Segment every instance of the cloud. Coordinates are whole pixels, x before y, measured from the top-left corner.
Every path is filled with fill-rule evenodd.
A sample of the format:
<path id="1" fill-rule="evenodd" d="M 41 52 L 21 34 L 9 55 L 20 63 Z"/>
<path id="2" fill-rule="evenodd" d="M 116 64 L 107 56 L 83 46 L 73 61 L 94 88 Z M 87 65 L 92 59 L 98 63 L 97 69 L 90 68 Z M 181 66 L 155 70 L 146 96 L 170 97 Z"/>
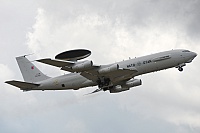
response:
<path id="1" fill-rule="evenodd" d="M 145 75 L 141 77 L 143 81 L 143 87 L 132 88 L 130 92 L 123 96 L 118 99 L 122 109 L 129 110 L 134 113 L 136 113 L 142 117 L 146 119 L 162 119 L 166 121 L 174 124 L 181 127 L 187 126 L 198 129 L 198 132 L 200 127 L 199 114 L 200 109 L 198 105 L 200 100 L 199 97 L 200 92 L 197 85 L 193 85 L 185 86 L 187 85 L 180 80 L 187 76 L 185 75 L 180 76 L 175 70 L 167 70 L 159 73 L 163 74 L 156 74 L 156 73 L 149 75 L 152 79 L 150 79 Z M 173 76 L 171 75 L 173 72 Z"/>
<path id="2" fill-rule="evenodd" d="M 82 133 L 86 133 L 87 132 L 84 122 L 81 122 L 81 120 L 74 120 L 76 119 L 73 120 L 68 123 L 67 123 L 65 128 L 68 130 L 69 129 L 71 129 L 71 132 L 74 133 L 81 132 Z"/>
<path id="3" fill-rule="evenodd" d="M 25 109 L 26 110 L 25 108 L 21 108 L 20 106 L 26 105 L 33 102 L 34 100 L 33 96 L 32 99 L 30 96 L 32 95 L 27 96 L 23 95 L 22 97 L 22 93 L 19 90 L 19 89 L 13 87 L 3 82 L 10 80 L 12 80 L 14 77 L 14 72 L 9 69 L 9 67 L 3 64 L 0 64 L 0 70 L 2 77 L 1 75 L 0 82 L 1 82 L 0 86 L 2 87 L 0 91 L 0 99 L 2 102 L 1 107 L 0 105 L 1 114 L 0 118 L 4 118 L 11 116 L 15 116 L 21 112 L 21 110 Z M 10 105 L 9 104 L 14 106 L 8 106 L 6 105 Z"/>
<path id="4" fill-rule="evenodd" d="M 0 64 L 0 73 L 3 74 L 0 78 L 1 81 L 3 81 L 9 78 L 12 78 L 14 75 L 14 73 L 8 68 L 9 67 L 3 64 Z"/>

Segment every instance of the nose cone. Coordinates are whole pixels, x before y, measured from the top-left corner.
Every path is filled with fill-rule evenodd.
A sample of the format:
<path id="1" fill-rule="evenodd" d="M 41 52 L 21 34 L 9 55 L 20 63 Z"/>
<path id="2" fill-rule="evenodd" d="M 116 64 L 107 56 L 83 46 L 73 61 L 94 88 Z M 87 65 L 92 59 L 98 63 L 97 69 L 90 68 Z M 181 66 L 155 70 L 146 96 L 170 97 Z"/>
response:
<path id="1" fill-rule="evenodd" d="M 190 52 L 190 53 L 189 57 L 188 55 L 189 59 L 186 63 L 188 63 L 192 62 L 192 60 L 198 55 L 194 52 Z"/>
<path id="2" fill-rule="evenodd" d="M 194 59 L 197 55 L 197 53 L 193 52 L 191 52 L 192 59 L 193 57 Z"/>
<path id="3" fill-rule="evenodd" d="M 195 58 L 197 55 L 197 53 L 193 52 Z"/>

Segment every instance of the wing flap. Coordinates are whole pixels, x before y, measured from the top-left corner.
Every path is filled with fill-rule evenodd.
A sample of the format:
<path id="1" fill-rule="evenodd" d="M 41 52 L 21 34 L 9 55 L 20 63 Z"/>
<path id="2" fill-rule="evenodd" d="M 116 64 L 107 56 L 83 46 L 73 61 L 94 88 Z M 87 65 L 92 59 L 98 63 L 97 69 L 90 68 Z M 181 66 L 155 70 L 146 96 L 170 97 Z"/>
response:
<path id="1" fill-rule="evenodd" d="M 98 77 L 95 75 L 90 74 L 92 73 L 85 72 L 81 72 L 81 75 L 86 78 L 95 82 L 98 80 Z"/>
<path id="2" fill-rule="evenodd" d="M 11 81 L 6 81 L 5 83 L 12 85 L 19 88 L 23 90 L 30 90 L 34 88 L 39 86 L 40 84 L 31 83 L 27 82 L 17 81 L 13 80 Z"/>

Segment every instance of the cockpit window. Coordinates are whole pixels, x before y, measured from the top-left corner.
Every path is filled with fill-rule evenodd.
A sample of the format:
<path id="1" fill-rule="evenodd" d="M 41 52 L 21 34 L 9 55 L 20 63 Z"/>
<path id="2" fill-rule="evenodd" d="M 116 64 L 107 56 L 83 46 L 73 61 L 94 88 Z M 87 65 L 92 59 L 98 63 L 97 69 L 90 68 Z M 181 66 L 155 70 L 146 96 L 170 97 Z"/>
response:
<path id="1" fill-rule="evenodd" d="M 188 50 L 184 50 L 181 52 L 191 52 Z"/>

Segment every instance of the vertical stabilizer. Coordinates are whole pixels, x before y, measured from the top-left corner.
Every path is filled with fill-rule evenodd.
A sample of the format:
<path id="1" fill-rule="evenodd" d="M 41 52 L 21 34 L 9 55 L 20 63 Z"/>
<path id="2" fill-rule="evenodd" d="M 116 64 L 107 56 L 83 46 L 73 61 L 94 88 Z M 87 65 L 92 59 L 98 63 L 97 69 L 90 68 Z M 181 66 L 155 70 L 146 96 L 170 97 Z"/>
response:
<path id="1" fill-rule="evenodd" d="M 19 56 L 21 57 L 16 57 L 17 62 L 21 71 L 22 75 L 24 79 L 24 81 L 28 82 L 32 82 L 33 83 L 48 79 L 49 77 L 45 75 L 32 63 L 24 56 Z"/>

